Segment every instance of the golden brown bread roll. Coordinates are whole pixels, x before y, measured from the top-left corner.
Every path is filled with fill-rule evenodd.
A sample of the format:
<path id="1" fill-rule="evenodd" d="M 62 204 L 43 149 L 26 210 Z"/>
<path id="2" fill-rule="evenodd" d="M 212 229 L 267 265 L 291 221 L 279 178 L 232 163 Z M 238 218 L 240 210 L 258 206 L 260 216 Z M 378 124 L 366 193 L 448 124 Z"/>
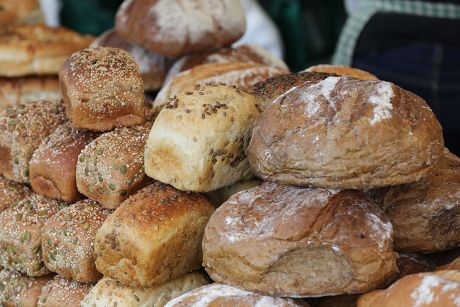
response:
<path id="1" fill-rule="evenodd" d="M 363 80 L 379 80 L 376 76 L 366 71 L 359 69 L 347 66 L 337 65 L 333 65 L 322 64 L 318 65 L 312 66 L 305 70 L 305 72 L 331 73 L 339 75 L 348 76 L 354 77 Z"/>
<path id="2" fill-rule="evenodd" d="M 440 270 L 455 270 L 460 271 L 460 257 L 457 258 L 451 262 L 447 264 L 440 266 L 436 269 L 437 271 Z"/>
<path id="3" fill-rule="evenodd" d="M 23 275 L 17 272 L 1 268 L 0 269 L 0 306 L 5 307 L 15 307 L 19 306 L 24 307 L 36 307 L 42 287 L 53 277 L 51 276 L 46 276 L 34 278 Z"/>
<path id="4" fill-rule="evenodd" d="M 145 288 L 133 287 L 135 288 L 128 287 L 117 281 L 106 276 L 98 282 L 84 299 L 81 305 L 83 307 L 106 306 L 120 306 L 141 307 L 145 306 L 158 307 L 163 307 L 169 301 L 174 298 L 201 286 L 208 284 L 209 282 L 205 274 L 197 272 L 193 272 L 184 275 L 159 285 Z"/>
<path id="5" fill-rule="evenodd" d="M 198 288 L 168 302 L 164 307 L 211 307 L 215 306 L 224 307 L 241 307 L 260 306 L 283 307 L 290 307 L 301 306 L 308 307 L 308 304 L 288 298 L 277 298 L 246 291 L 224 284 L 213 283 L 213 284 L 208 285 Z"/>
<path id="6" fill-rule="evenodd" d="M 49 218 L 55 214 L 64 207 L 64 203 L 35 194 L 33 194 L 28 197 L 9 207 L 0 213 L 0 266 L 23 273 L 30 276 L 40 276 L 49 274 L 49 270 L 44 265 L 41 247 L 42 243 L 41 236 L 43 226 Z"/>
<path id="7" fill-rule="evenodd" d="M 2 28 L 16 24 L 31 23 L 35 23 L 39 22 L 43 20 L 43 16 L 40 8 L 40 4 L 38 0 L 23 0 L 19 1 L 15 0 L 0 0 L 0 25 Z"/>
<path id="8" fill-rule="evenodd" d="M 75 128 L 103 131 L 108 131 L 118 127 L 137 125 L 144 123 L 144 95 L 143 83 L 138 66 L 131 55 L 126 50 L 108 47 L 99 47 L 81 50 L 73 54 L 64 63 L 59 73 L 59 79 L 67 115 L 71 120 Z"/>
<path id="9" fill-rule="evenodd" d="M 256 175 L 265 180 L 297 186 L 312 186 L 324 188 L 359 189 L 367 189 L 413 182 L 431 173 L 442 155 L 443 147 L 442 129 L 434 114 L 423 99 L 388 82 L 378 81 L 365 81 L 348 77 L 330 77 L 317 83 L 308 82 L 292 89 L 278 98 L 263 113 L 254 129 L 251 141 L 248 148 L 248 159 Z"/>
<path id="10" fill-rule="evenodd" d="M 106 208 L 117 208 L 127 197 L 146 185 L 148 182 L 148 178 L 144 172 L 144 148 L 148 136 L 150 125 L 138 126 L 120 128 L 102 135 L 86 146 L 79 156 L 77 166 L 76 177 L 78 190 L 86 196 L 97 201 Z"/>
<path id="11" fill-rule="evenodd" d="M 392 247 L 392 227 L 380 212 L 379 208 L 360 192 L 316 189 L 302 189 L 270 183 L 265 183 L 257 187 L 236 194 L 216 210 L 206 227 L 203 242 L 203 264 L 210 277 L 217 282 L 229 284 L 250 291 L 254 291 L 268 295 L 294 297 L 306 297 L 358 293 L 362 293 L 376 288 L 397 272 L 395 257 Z"/>
<path id="12" fill-rule="evenodd" d="M 71 30 L 62 27 L 54 28 L 43 25 L 17 25 L 6 29 L 0 32 L 0 75 L 8 77 L 21 77 L 27 75 L 44 75 L 57 74 L 65 60 L 74 52 L 87 47 L 94 38 L 90 36 L 83 36 Z"/>
<path id="13" fill-rule="evenodd" d="M 444 154 L 437 165 L 433 174 L 415 183 L 399 186 L 391 187 L 385 195 L 383 203 L 383 209 L 393 224 L 395 249 L 404 252 L 436 252 L 445 250 L 460 245 L 460 159 L 445 148 Z"/>
<path id="14" fill-rule="evenodd" d="M 38 147 L 42 140 L 50 134 L 54 129 L 65 121 L 65 116 L 62 106 L 57 103 L 46 101 L 35 101 L 2 111 L 0 114 L 0 174 L 11 180 L 22 183 L 29 183 L 29 162 L 34 150 Z"/>
<path id="15" fill-rule="evenodd" d="M 440 271 L 431 273 L 422 273 L 406 276 L 395 283 L 385 290 L 376 290 L 363 295 L 358 300 L 357 307 L 390 307 L 413 306 L 450 306 L 454 307 L 459 306 L 460 300 L 460 271 Z"/>
<path id="16" fill-rule="evenodd" d="M 108 218 L 97 232 L 95 244 L 96 262 L 97 269 L 106 276 L 111 277 L 127 285 L 134 287 L 148 287 L 166 282 L 186 273 L 193 271 L 201 267 L 202 253 L 201 244 L 204 228 L 214 209 L 213 205 L 203 195 L 183 192 L 156 181 L 129 198 Z"/>
<path id="17" fill-rule="evenodd" d="M 211 191 L 232 184 L 237 181 L 249 179 L 252 175 L 245 152 L 254 123 L 262 111 L 263 107 L 259 99 L 235 87 L 223 85 L 210 84 L 193 88 L 176 96 L 160 113 L 154 123 L 147 141 L 145 152 L 145 170 L 148 176 L 165 183 L 170 184 L 179 189 L 187 191 L 204 192 Z"/>
<path id="18" fill-rule="evenodd" d="M 91 290 L 92 286 L 91 284 L 86 284 L 68 280 L 58 275 L 56 275 L 53 279 L 48 282 L 42 289 L 39 298 L 37 307 L 80 307 L 80 303 L 88 292 Z"/>
<path id="19" fill-rule="evenodd" d="M 170 57 L 179 57 L 187 54 L 206 51 L 230 45 L 241 37 L 245 30 L 245 14 L 239 0 L 224 0 L 220 1 L 198 0 L 189 1 L 171 0 L 128 0 L 121 5 L 116 17 L 116 31 L 128 41 L 132 42 L 158 53 Z"/>
<path id="20" fill-rule="evenodd" d="M 44 226 L 42 230 L 42 249 L 43 257 L 46 267 L 51 271 L 55 272 L 68 279 L 76 280 L 82 282 L 95 282 L 99 280 L 101 275 L 96 269 L 95 265 L 94 244 L 95 236 L 97 231 L 105 220 L 110 215 L 111 210 L 101 207 L 96 201 L 85 199 L 75 204 L 63 209 L 49 219 Z"/>
<path id="21" fill-rule="evenodd" d="M 32 188 L 37 193 L 52 198 L 60 199 L 69 202 L 74 202 L 82 198 L 77 189 L 76 182 L 76 167 L 78 156 L 82 149 L 90 142 L 97 137 L 97 134 L 89 131 L 77 130 L 68 122 L 60 126 L 45 139 L 35 151 L 29 163 L 29 177 Z"/>
<path id="22" fill-rule="evenodd" d="M 21 200 L 30 195 L 31 191 L 27 186 L 13 182 L 2 177 L 0 177 L 0 212 L 7 208 L 11 205 L 16 203 Z"/>

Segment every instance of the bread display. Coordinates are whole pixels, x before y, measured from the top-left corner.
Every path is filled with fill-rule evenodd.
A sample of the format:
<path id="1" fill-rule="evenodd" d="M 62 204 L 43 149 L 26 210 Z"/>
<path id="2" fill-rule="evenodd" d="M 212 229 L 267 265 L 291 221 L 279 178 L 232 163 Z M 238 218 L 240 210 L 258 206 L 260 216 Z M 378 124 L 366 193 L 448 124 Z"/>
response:
<path id="1" fill-rule="evenodd" d="M 0 268 L 0 305 L 4 307 L 14 307 L 18 306 L 25 307 L 36 307 L 42 287 L 52 278 L 48 276 L 38 277 L 36 278 L 23 275 L 17 272 Z"/>
<path id="2" fill-rule="evenodd" d="M 60 126 L 45 139 L 35 151 L 29 163 L 29 177 L 32 188 L 37 193 L 52 198 L 60 199 L 69 202 L 74 202 L 82 198 L 77 189 L 76 182 L 76 168 L 78 156 L 85 146 L 98 136 L 92 132 L 75 129 L 67 122 Z"/>
<path id="3" fill-rule="evenodd" d="M 29 276 L 40 276 L 49 274 L 49 270 L 44 266 L 41 247 L 42 243 L 41 236 L 43 226 L 49 218 L 55 214 L 64 207 L 64 203 L 35 194 L 32 195 L 9 207 L 0 213 L 0 266 L 12 270 L 18 271 Z"/>
<path id="4" fill-rule="evenodd" d="M 138 67 L 134 59 L 128 52 L 121 49 L 106 47 L 89 48 L 76 52 L 65 61 L 59 73 L 59 79 L 67 115 L 75 128 L 103 131 L 108 131 L 118 127 L 137 125 L 144 123 L 144 93 L 142 78 Z"/>
<path id="5" fill-rule="evenodd" d="M 37 307 L 80 307 L 80 303 L 88 292 L 91 290 L 92 286 L 89 284 L 80 283 L 75 281 L 69 281 L 62 277 L 57 275 L 51 280 L 42 288 L 38 302 Z"/>
<path id="6" fill-rule="evenodd" d="M 206 193 L 207 196 L 214 204 L 219 206 L 229 199 L 233 195 L 237 193 L 258 186 L 263 182 L 255 179 L 250 180 L 246 180 L 237 182 L 231 185 L 223 187 L 219 189 Z"/>
<path id="7" fill-rule="evenodd" d="M 160 285 L 144 288 L 130 288 L 111 278 L 105 277 L 98 282 L 84 299 L 81 305 L 82 307 L 105 306 L 128 306 L 137 307 L 145 306 L 162 307 L 169 301 L 174 298 L 201 286 L 208 284 L 207 278 L 204 273 L 195 272 L 189 273 Z"/>
<path id="8" fill-rule="evenodd" d="M 129 198 L 108 218 L 97 232 L 95 244 L 96 262 L 97 269 L 106 276 L 113 278 L 128 286 L 137 287 L 149 287 L 169 281 L 186 273 L 201 268 L 202 256 L 201 244 L 204 228 L 214 209 L 213 205 L 203 195 L 183 192 L 156 181 Z"/>
<path id="9" fill-rule="evenodd" d="M 301 306 L 308 307 L 308 304 L 285 298 L 277 298 L 246 291 L 227 285 L 214 283 L 209 285 L 198 288 L 177 298 L 174 299 L 165 305 L 165 307 L 177 307 L 181 306 L 194 307 L 206 307 L 217 306 L 221 307 L 248 306 L 261 306 L 284 307 L 288 307 Z"/>
<path id="10" fill-rule="evenodd" d="M 103 208 L 96 202 L 92 200 L 86 199 L 75 204 L 63 209 L 49 219 L 44 226 L 42 232 L 42 251 L 45 264 L 48 269 L 68 279 L 76 280 L 82 282 L 96 282 L 101 278 L 101 274 L 96 270 L 95 263 L 94 244 L 96 233 L 106 219 L 111 214 L 111 210 Z"/>
<path id="11" fill-rule="evenodd" d="M 54 129 L 65 121 L 65 117 L 62 106 L 54 102 L 42 101 L 35 101 L 2 111 L 0 114 L 0 174 L 8 179 L 22 183 L 29 183 L 29 161 L 34 151 L 39 145 L 41 141 L 51 133 Z"/>
<path id="12" fill-rule="evenodd" d="M 303 71 L 308 72 L 329 73 L 338 75 L 343 76 L 348 76 L 363 80 L 379 80 L 376 76 L 366 71 L 354 67 L 339 65 L 335 65 L 322 64 L 318 65 L 314 65 Z"/>
<path id="13" fill-rule="evenodd" d="M 56 28 L 49 27 L 39 24 L 35 25 L 19 25 L 7 28 L 0 32 L 0 75 L 6 77 L 21 77 L 27 75 L 46 75 L 57 74 L 66 58 L 74 52 L 84 48 L 88 47 L 93 39 L 91 36 L 83 36 L 73 31 L 62 27 Z"/>
<path id="14" fill-rule="evenodd" d="M 130 53 L 134 58 L 140 70 L 144 84 L 144 91 L 152 91 L 160 89 L 162 85 L 167 73 L 173 62 L 172 60 L 134 44 L 128 42 L 122 38 L 113 30 L 108 30 L 99 36 L 91 45 L 91 47 L 112 47 L 124 49 Z"/>
<path id="15" fill-rule="evenodd" d="M 165 56 L 175 58 L 191 53 L 196 53 L 211 50 L 230 45 L 241 37 L 245 30 L 245 13 L 239 0 L 224 0 L 220 1 L 200 0 L 187 1 L 175 0 L 129 0 L 123 2 L 116 15 L 116 31 L 128 41 L 132 42 Z"/>
<path id="16" fill-rule="evenodd" d="M 410 275 L 404 277 L 385 290 L 379 290 L 373 291 L 364 295 L 359 298 L 357 307 L 390 307 L 413 306 L 458 306 L 460 294 L 460 271 L 441 271 L 432 273 L 422 273 Z"/>
<path id="17" fill-rule="evenodd" d="M 30 195 L 31 191 L 28 187 L 6 179 L 0 176 L 0 212 Z"/>
<path id="18" fill-rule="evenodd" d="M 144 148 L 149 133 L 150 125 L 140 126 L 124 127 L 102 135 L 86 146 L 79 156 L 76 170 L 77 186 L 79 191 L 86 196 L 97 201 L 106 208 L 117 208 L 127 197 L 146 185 L 148 183 L 148 179 L 144 172 Z"/>
<path id="19" fill-rule="evenodd" d="M 364 81 L 347 77 L 330 77 L 317 83 L 308 82 L 292 89 L 278 98 L 263 113 L 254 129 L 251 141 L 248 148 L 248 159 L 256 175 L 265 180 L 298 186 L 312 186 L 324 188 L 357 189 L 367 189 L 413 182 L 431 173 L 443 151 L 443 142 L 442 129 L 434 114 L 423 99 L 391 83 L 382 81 Z"/>
<path id="20" fill-rule="evenodd" d="M 350 293 L 363 293 L 380 285 L 397 272 L 395 254 L 392 248 L 392 228 L 390 223 L 386 222 L 378 207 L 360 192 L 316 189 L 302 189 L 270 183 L 265 183 L 257 187 L 236 194 L 216 210 L 206 227 L 203 242 L 203 265 L 213 281 L 229 284 L 247 290 L 275 296 L 302 297 L 334 295 Z"/>
<path id="21" fill-rule="evenodd" d="M 40 5 L 39 0 L 23 0 L 19 1 L 15 0 L 0 0 L 0 27 L 5 27 L 13 24 L 36 23 L 42 21 L 43 19 L 42 13 L 40 9 Z"/>
<path id="22" fill-rule="evenodd" d="M 45 76 L 41 77 L 5 78 L 0 78 L 0 112 L 8 108 L 32 101 L 41 100 L 47 100 L 51 101 L 55 100 L 59 100 L 61 96 L 58 79 L 55 77 Z"/>
<path id="23" fill-rule="evenodd" d="M 432 175 L 414 183 L 400 186 L 391 187 L 385 195 L 382 207 L 393 224 L 395 249 L 405 252 L 435 252 L 445 250 L 460 245 L 460 159 L 446 149 L 443 156 L 434 171 Z"/>
<path id="24" fill-rule="evenodd" d="M 254 123 L 262 111 L 262 107 L 259 99 L 235 87 L 215 84 L 198 85 L 173 97 L 168 104 L 160 113 L 154 123 L 147 141 L 145 152 L 145 171 L 147 175 L 164 183 L 170 184 L 181 190 L 200 192 L 211 191 L 234 183 L 241 180 L 249 179 L 252 175 L 245 152 Z"/>

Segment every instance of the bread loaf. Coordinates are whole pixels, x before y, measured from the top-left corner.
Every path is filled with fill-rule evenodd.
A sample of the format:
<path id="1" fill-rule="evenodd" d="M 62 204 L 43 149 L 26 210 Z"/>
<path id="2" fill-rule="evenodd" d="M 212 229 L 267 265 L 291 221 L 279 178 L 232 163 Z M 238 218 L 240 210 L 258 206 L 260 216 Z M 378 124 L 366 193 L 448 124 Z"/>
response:
<path id="1" fill-rule="evenodd" d="M 82 198 L 77 189 L 76 182 L 76 167 L 78 156 L 82 149 L 90 142 L 97 137 L 97 134 L 92 132 L 74 129 L 69 122 L 60 126 L 45 139 L 35 151 L 29 163 L 29 174 L 31 186 L 36 193 L 52 198 L 60 199 L 69 202 L 74 202 Z"/>
<path id="2" fill-rule="evenodd" d="M 42 232 L 42 251 L 45 264 L 49 270 L 55 272 L 68 279 L 76 280 L 82 282 L 96 282 L 101 278 L 101 274 L 97 271 L 95 265 L 94 244 L 95 236 L 97 231 L 111 212 L 109 209 L 102 208 L 98 203 L 92 200 L 86 199 L 75 204 L 63 209 L 49 219 L 44 226 Z"/>
<path id="3" fill-rule="evenodd" d="M 145 288 L 132 288 L 124 285 L 118 281 L 105 277 L 99 281 L 85 298 L 81 305 L 82 307 L 105 306 L 124 306 L 139 307 L 144 306 L 159 307 L 163 307 L 167 302 L 176 297 L 192 290 L 198 287 L 208 284 L 208 280 L 203 273 L 196 272 L 189 273 L 177 278 L 159 285 Z"/>
<path id="4" fill-rule="evenodd" d="M 43 20 L 43 16 L 40 8 L 40 4 L 38 0 L 24 0 L 20 1 L 12 0 L 0 0 L 0 25 L 2 28 L 16 24 L 31 23 L 35 23 L 39 22 Z"/>
<path id="5" fill-rule="evenodd" d="M 48 282 L 42 289 L 40 295 L 37 307 L 80 307 L 80 303 L 88 292 L 91 290 L 92 286 L 89 284 L 80 283 L 75 281 L 70 281 L 58 275 L 56 275 L 53 279 Z"/>
<path id="6" fill-rule="evenodd" d="M 207 197 L 216 205 L 219 206 L 229 199 L 233 195 L 237 193 L 254 187 L 263 183 L 258 180 L 253 179 L 247 180 L 237 182 L 231 185 L 223 187 L 213 191 L 206 193 Z"/>
<path id="7" fill-rule="evenodd" d="M 193 88 L 174 97 L 160 113 L 154 123 L 147 142 L 145 152 L 145 170 L 148 176 L 165 183 L 170 184 L 181 190 L 203 192 L 214 190 L 244 179 L 249 179 L 252 175 L 245 152 L 254 123 L 262 111 L 260 100 L 235 87 L 223 85 L 211 84 Z"/>
<path id="8" fill-rule="evenodd" d="M 321 64 L 319 65 L 312 66 L 305 70 L 307 72 L 330 73 L 334 74 L 354 77 L 363 80 L 379 80 L 376 76 L 366 71 L 359 69 L 347 66 L 337 65 L 331 65 Z"/>
<path id="9" fill-rule="evenodd" d="M 443 147 L 442 129 L 434 114 L 423 99 L 388 82 L 378 81 L 364 81 L 347 77 L 330 77 L 317 83 L 308 82 L 292 89 L 278 98 L 262 115 L 254 129 L 253 134 L 248 150 L 248 157 L 255 174 L 265 180 L 297 186 L 312 186 L 324 188 L 365 189 L 414 182 L 431 173 L 442 155 Z"/>
<path id="10" fill-rule="evenodd" d="M 41 247 L 42 243 L 41 236 L 43 226 L 49 218 L 62 209 L 64 204 L 56 200 L 50 199 L 33 193 L 32 195 L 9 207 L 0 213 L 0 266 L 11 270 L 15 270 L 30 276 L 40 276 L 49 274 L 49 270 L 44 265 Z"/>
<path id="11" fill-rule="evenodd" d="M 245 14 L 239 0 L 224 0 L 220 1 L 200 0 L 187 1 L 175 0 L 128 0 L 121 5 L 116 17 L 116 31 L 128 41 L 132 42 L 158 53 L 168 57 L 179 57 L 187 54 L 215 49 L 232 44 L 244 34 L 245 28 Z"/>
<path id="12" fill-rule="evenodd" d="M 0 212 L 21 200 L 30 195 L 31 191 L 27 186 L 19 184 L 1 177 L 0 178 Z"/>
<path id="13" fill-rule="evenodd" d="M 117 208 L 123 200 L 144 186 L 148 183 L 148 179 L 144 172 L 144 148 L 148 136 L 150 125 L 141 126 L 125 127 L 102 135 L 86 146 L 80 154 L 78 159 L 76 177 L 78 190 L 84 195 L 101 203 L 104 207 L 111 208 Z"/>
<path id="14" fill-rule="evenodd" d="M 127 52 L 121 49 L 106 47 L 89 48 L 76 52 L 65 61 L 59 73 L 59 79 L 67 115 L 71 120 L 75 128 L 103 131 L 108 131 L 118 127 L 137 125 L 144 123 L 144 102 L 143 83 L 139 69 L 133 57 Z"/>
<path id="15" fill-rule="evenodd" d="M 415 183 L 399 186 L 391 187 L 385 195 L 383 205 L 383 209 L 393 224 L 395 249 L 404 252 L 435 252 L 445 250 L 460 245 L 460 159 L 446 149 L 443 156 L 435 169 L 433 174 Z"/>
<path id="16" fill-rule="evenodd" d="M 65 117 L 62 106 L 54 102 L 42 101 L 35 101 L 2 111 L 0 114 L 0 174 L 11 180 L 22 183 L 29 183 L 29 162 L 34 150 L 38 147 L 42 140 L 50 134 L 54 129 L 65 121 Z"/>
<path id="17" fill-rule="evenodd" d="M 149 287 L 164 283 L 201 267 L 202 255 L 201 244 L 204 227 L 215 208 L 203 195 L 183 192 L 156 181 L 129 198 L 108 218 L 97 232 L 95 244 L 96 262 L 97 269 L 106 276 L 113 278 L 131 287 Z"/>
<path id="18" fill-rule="evenodd" d="M 304 297 L 362 293 L 376 288 L 397 272 L 395 257 L 392 247 L 392 228 L 390 223 L 386 222 L 378 207 L 364 196 L 361 192 L 317 189 L 302 189 L 270 183 L 265 183 L 257 187 L 235 194 L 214 213 L 206 227 L 203 242 L 203 264 L 210 277 L 217 282 L 229 284 L 246 290 L 275 296 Z"/>

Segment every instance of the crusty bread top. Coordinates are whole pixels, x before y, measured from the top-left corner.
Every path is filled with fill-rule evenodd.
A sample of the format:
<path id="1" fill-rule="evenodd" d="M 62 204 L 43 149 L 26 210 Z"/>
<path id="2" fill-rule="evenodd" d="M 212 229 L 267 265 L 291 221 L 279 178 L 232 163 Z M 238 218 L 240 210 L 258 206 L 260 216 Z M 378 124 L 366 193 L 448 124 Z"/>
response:
<path id="1" fill-rule="evenodd" d="M 359 69 L 347 66 L 339 65 L 333 65 L 322 64 L 318 65 L 312 66 L 305 70 L 307 72 L 311 72 L 330 73 L 334 74 L 354 77 L 363 80 L 379 80 L 376 76 L 366 71 Z"/>

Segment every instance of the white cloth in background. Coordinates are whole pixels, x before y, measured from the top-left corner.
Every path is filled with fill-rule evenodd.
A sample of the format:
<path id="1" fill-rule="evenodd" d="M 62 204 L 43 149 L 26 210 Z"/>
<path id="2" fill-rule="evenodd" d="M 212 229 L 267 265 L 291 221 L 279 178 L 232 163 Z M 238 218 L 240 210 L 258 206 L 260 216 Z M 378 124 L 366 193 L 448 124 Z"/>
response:
<path id="1" fill-rule="evenodd" d="M 359 0 L 345 0 L 344 2 L 346 10 L 349 15 L 356 10 L 357 6 L 358 6 Z"/>
<path id="2" fill-rule="evenodd" d="M 59 12 L 61 4 L 59 0 L 39 0 L 42 11 L 45 19 L 45 23 L 49 26 L 56 27 L 60 25 L 59 16 Z"/>

